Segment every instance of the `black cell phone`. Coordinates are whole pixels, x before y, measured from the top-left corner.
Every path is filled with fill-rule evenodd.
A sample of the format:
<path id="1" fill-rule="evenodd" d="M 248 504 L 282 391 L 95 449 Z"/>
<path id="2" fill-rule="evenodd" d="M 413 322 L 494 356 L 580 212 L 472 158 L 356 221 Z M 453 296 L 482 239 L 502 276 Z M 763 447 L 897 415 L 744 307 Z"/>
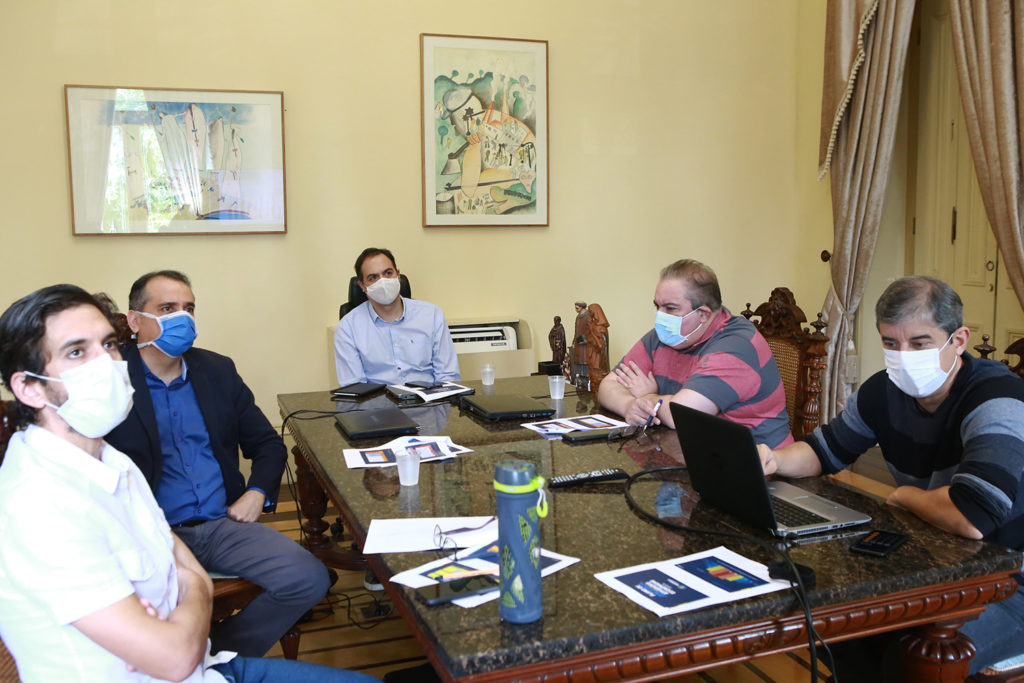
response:
<path id="1" fill-rule="evenodd" d="M 578 443 L 597 440 L 606 440 L 620 438 L 622 433 L 622 428 L 612 428 L 610 429 L 582 430 L 578 430 L 567 432 L 562 435 L 563 440 L 570 443 Z"/>
<path id="2" fill-rule="evenodd" d="M 894 550 L 903 544 L 908 537 L 904 534 L 894 532 L 878 530 L 871 530 L 863 537 L 851 544 L 849 551 L 876 557 L 885 557 L 890 551 Z"/>
<path id="3" fill-rule="evenodd" d="M 438 383 L 420 382 L 406 382 L 405 385 L 406 386 L 425 390 L 438 388 L 443 386 L 443 383 L 437 384 Z"/>
<path id="4" fill-rule="evenodd" d="M 418 599 L 428 605 L 440 605 L 461 598 L 488 593 L 499 589 L 500 585 L 498 578 L 492 575 L 480 575 L 471 577 L 446 581 L 413 590 Z"/>

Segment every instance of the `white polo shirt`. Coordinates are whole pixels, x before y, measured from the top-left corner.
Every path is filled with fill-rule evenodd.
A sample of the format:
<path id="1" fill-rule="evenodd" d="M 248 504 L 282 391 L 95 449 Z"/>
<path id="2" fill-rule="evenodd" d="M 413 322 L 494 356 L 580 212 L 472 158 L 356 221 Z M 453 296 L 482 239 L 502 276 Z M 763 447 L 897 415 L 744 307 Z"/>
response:
<path id="1" fill-rule="evenodd" d="M 125 662 L 93 642 L 70 624 L 134 594 L 146 598 L 163 617 L 176 606 L 178 589 L 171 532 L 141 472 L 129 458 L 105 443 L 101 461 L 40 427 L 32 426 L 12 436 L 0 472 L 0 635 L 17 662 L 22 681 L 155 681 L 147 674 L 127 671 Z M 219 673 L 205 668 L 234 656 L 225 652 L 212 659 L 208 652 L 206 660 L 186 681 L 225 681 Z"/>

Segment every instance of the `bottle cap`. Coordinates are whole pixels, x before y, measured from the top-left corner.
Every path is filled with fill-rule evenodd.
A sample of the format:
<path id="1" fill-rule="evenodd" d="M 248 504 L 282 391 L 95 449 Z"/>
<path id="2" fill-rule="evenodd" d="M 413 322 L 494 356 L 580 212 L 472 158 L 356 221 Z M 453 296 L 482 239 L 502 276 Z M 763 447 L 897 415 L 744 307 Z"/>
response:
<path id="1" fill-rule="evenodd" d="M 500 484 L 506 487 L 513 487 L 530 486 L 536 476 L 535 467 L 532 463 L 511 459 L 498 461 L 495 467 L 494 481 L 496 486 Z M 534 488 L 529 488 L 519 492 L 525 492 Z"/>

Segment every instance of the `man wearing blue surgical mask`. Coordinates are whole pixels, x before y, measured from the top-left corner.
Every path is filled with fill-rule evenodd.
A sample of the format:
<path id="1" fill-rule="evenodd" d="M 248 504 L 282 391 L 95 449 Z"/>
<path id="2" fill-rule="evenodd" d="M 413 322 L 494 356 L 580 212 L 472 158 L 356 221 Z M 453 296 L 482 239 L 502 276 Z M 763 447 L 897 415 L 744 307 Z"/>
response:
<path id="1" fill-rule="evenodd" d="M 766 341 L 751 323 L 741 316 L 732 315 L 722 304 L 717 276 L 708 266 L 685 258 L 662 269 L 654 296 L 654 328 L 638 341 L 600 386 L 598 396 L 601 405 L 623 416 L 629 424 L 661 423 L 674 427 L 668 403 L 675 402 L 711 414 L 717 414 L 750 427 L 756 440 L 778 446 L 792 442 L 783 384 L 778 368 Z"/>
<path id="2" fill-rule="evenodd" d="M 128 324 L 138 341 L 122 350 L 134 390 L 134 405 L 126 420 L 106 437 L 108 442 L 133 460 L 145 476 L 172 529 L 208 571 L 241 576 L 266 589 L 243 610 L 214 627 L 210 634 L 214 650 L 230 650 L 250 656 L 262 656 L 296 621 L 324 597 L 330 585 L 326 569 L 312 554 L 279 532 L 257 522 L 261 512 L 274 510 L 287 456 L 286 446 L 261 411 L 230 358 L 192 346 L 196 337 L 195 300 L 188 277 L 176 270 L 146 273 L 133 284 L 129 296 Z M 239 468 L 239 451 L 253 463 L 247 482 Z"/>
<path id="3" fill-rule="evenodd" d="M 888 286 L 875 306 L 876 324 L 884 350 L 886 369 L 869 377 L 847 400 L 843 411 L 830 422 L 817 428 L 805 441 L 774 449 L 759 444 L 764 473 L 796 477 L 833 473 L 849 467 L 867 450 L 878 444 L 897 485 L 887 501 L 950 533 L 969 538 L 989 540 L 1024 551 L 1024 382 L 1000 362 L 976 359 L 965 353 L 971 333 L 963 324 L 963 301 L 949 285 L 932 277 L 903 277 Z M 989 605 L 980 617 L 960 628 L 979 648 L 970 665 L 970 674 L 1024 651 L 1024 593 L 1019 591 L 1005 601 Z"/>
<path id="4" fill-rule="evenodd" d="M 334 337 L 337 379 L 341 386 L 359 382 L 402 384 L 409 382 L 438 383 L 460 380 L 458 362 L 450 332 L 442 310 L 429 302 L 400 296 L 400 274 L 391 250 L 371 247 L 364 250 L 354 263 L 360 289 L 366 294 L 368 300 L 354 308 L 338 322 Z"/>

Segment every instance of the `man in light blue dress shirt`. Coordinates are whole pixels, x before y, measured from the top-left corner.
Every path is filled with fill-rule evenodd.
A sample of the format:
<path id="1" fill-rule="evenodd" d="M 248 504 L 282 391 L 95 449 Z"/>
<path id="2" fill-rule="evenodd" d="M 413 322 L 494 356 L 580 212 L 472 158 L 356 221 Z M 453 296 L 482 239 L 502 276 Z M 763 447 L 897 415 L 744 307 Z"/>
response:
<path id="1" fill-rule="evenodd" d="M 355 268 L 360 288 L 367 294 L 368 300 L 353 309 L 337 325 L 334 340 L 337 379 L 341 386 L 359 382 L 402 384 L 410 382 L 440 383 L 459 380 L 460 376 L 454 344 L 442 311 L 436 306 L 428 302 L 401 297 L 399 274 L 393 254 L 388 249 L 366 248 L 357 259 Z"/>

